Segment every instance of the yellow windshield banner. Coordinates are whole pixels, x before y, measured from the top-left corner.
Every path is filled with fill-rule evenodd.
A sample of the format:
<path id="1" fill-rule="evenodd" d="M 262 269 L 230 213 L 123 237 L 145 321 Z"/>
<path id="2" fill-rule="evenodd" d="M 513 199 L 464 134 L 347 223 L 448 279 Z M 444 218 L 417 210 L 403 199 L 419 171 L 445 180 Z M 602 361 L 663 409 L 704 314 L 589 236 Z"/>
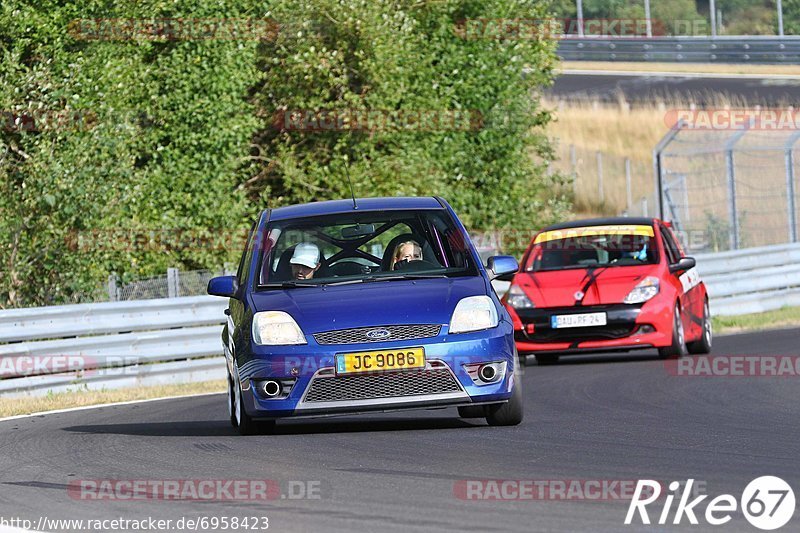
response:
<path id="1" fill-rule="evenodd" d="M 535 240 L 534 244 L 556 240 L 568 239 L 604 235 L 625 235 L 654 237 L 654 231 L 652 226 L 642 225 L 614 225 L 612 226 L 595 226 L 568 228 L 548 231 L 538 234 Z"/>

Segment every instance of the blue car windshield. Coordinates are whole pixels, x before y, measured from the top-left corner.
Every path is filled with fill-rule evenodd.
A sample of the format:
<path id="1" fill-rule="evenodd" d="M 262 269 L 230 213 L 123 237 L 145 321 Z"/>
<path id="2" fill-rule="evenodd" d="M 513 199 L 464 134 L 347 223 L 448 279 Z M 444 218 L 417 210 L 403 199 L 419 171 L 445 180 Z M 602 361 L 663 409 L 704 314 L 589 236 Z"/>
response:
<path id="1" fill-rule="evenodd" d="M 269 224 L 258 271 L 258 286 L 262 288 L 290 288 L 310 285 L 355 283 L 436 277 L 477 276 L 477 269 L 463 233 L 444 209 L 425 210 L 396 210 L 352 212 L 329 215 L 275 221 Z"/>

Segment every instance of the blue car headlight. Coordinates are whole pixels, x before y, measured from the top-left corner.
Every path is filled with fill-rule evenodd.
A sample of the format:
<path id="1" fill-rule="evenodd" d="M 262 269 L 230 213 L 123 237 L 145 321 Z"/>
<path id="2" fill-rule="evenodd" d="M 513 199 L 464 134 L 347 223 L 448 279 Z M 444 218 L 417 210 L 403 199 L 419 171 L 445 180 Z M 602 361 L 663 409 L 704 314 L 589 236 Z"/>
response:
<path id="1" fill-rule="evenodd" d="M 451 318 L 449 330 L 450 333 L 461 333 L 481 330 L 493 328 L 498 325 L 498 315 L 497 310 L 492 300 L 486 295 L 466 297 L 462 299 L 458 302 Z"/>
<path id="2" fill-rule="evenodd" d="M 308 344 L 301 329 L 294 319 L 288 313 L 281 311 L 267 311 L 254 313 L 252 324 L 252 337 L 255 342 L 260 345 L 301 345 Z"/>

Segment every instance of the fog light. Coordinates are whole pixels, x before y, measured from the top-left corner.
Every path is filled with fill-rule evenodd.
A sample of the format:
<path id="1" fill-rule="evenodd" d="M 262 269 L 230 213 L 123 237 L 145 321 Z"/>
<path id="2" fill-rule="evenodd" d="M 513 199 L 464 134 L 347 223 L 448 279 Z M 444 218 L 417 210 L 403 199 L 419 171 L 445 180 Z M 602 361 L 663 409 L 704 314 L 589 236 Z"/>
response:
<path id="1" fill-rule="evenodd" d="M 490 363 L 477 363 L 463 365 L 475 385 L 485 385 L 491 383 L 497 383 L 503 379 L 506 369 L 506 362 L 494 362 Z"/>
<path id="2" fill-rule="evenodd" d="M 642 334 L 647 334 L 655 332 L 655 328 L 653 326 L 649 325 L 643 325 L 641 326 L 640 326 L 637 333 Z"/>
<path id="3" fill-rule="evenodd" d="M 276 396 L 280 394 L 281 390 L 281 386 L 280 382 L 273 380 L 269 380 L 261 382 L 260 387 L 261 392 L 267 397 L 271 398 Z"/>
<path id="4" fill-rule="evenodd" d="M 479 368 L 479 376 L 482 381 L 487 382 L 491 382 L 495 380 L 498 374 L 496 368 L 492 365 L 484 365 Z"/>
<path id="5" fill-rule="evenodd" d="M 275 379 L 272 378 L 254 381 L 254 387 L 260 397 L 267 399 L 283 399 L 288 397 L 293 387 L 296 382 L 296 378 L 285 378 Z"/>

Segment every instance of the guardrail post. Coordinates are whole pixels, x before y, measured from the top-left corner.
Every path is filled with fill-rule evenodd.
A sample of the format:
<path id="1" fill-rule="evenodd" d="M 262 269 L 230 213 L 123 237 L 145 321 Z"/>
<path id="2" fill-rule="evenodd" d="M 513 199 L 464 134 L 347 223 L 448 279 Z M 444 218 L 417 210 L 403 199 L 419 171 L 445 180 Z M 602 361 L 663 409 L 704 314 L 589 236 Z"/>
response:
<path id="1" fill-rule="evenodd" d="M 601 204 L 604 203 L 604 197 L 603 174 L 603 165 L 602 154 L 599 150 L 596 153 L 597 162 L 598 182 L 598 190 L 599 200 Z"/>
<path id="2" fill-rule="evenodd" d="M 107 287 L 109 301 L 112 302 L 118 301 L 117 283 L 116 274 L 113 273 L 108 276 L 108 280 Z"/>
<path id="3" fill-rule="evenodd" d="M 168 298 L 174 298 L 179 296 L 179 273 L 177 268 L 168 268 L 167 271 Z"/>

